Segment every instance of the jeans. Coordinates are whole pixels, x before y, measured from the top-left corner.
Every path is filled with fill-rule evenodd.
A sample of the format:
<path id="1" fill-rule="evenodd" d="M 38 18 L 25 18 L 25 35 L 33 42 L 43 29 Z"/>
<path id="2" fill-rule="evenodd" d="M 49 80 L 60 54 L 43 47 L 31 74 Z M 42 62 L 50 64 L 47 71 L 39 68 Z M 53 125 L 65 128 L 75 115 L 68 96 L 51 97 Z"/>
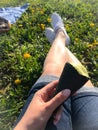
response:
<path id="1" fill-rule="evenodd" d="M 48 122 L 45 130 L 98 130 L 98 88 L 88 86 L 84 86 L 80 89 L 79 89 L 75 95 L 71 97 L 63 103 L 62 107 L 63 107 L 62 115 L 60 121 L 55 125 L 54 125 L 51 117 Z M 17 121 L 16 124 L 18 123 L 24 114 L 34 95 L 36 91 L 37 91 L 49 83 L 55 80 L 59 79 L 59 77 L 56 77 L 51 75 L 48 75 L 40 77 L 37 81 L 32 87 L 29 93 L 29 95 L 26 103 L 23 108 L 22 112 L 21 112 Z"/>

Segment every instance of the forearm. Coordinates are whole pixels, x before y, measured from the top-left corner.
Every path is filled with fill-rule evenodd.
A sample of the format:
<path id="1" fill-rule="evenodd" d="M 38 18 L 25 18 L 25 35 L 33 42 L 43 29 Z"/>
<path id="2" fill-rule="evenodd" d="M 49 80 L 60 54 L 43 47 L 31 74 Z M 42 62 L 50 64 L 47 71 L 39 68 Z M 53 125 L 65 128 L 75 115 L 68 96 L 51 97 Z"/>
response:
<path id="1" fill-rule="evenodd" d="M 15 130 L 45 130 L 45 127 L 42 122 L 44 121 L 41 121 L 39 117 L 39 119 L 35 119 L 31 118 L 33 119 L 24 118 L 24 116 L 14 129 Z"/>
<path id="2" fill-rule="evenodd" d="M 13 129 L 16 130 L 45 130 L 45 128 L 41 128 L 41 125 L 40 128 L 37 122 L 37 124 L 27 125 L 25 125 L 20 123 Z"/>
<path id="3" fill-rule="evenodd" d="M 13 129 L 16 130 L 29 130 L 28 127 L 25 126 L 21 124 L 19 124 Z"/>

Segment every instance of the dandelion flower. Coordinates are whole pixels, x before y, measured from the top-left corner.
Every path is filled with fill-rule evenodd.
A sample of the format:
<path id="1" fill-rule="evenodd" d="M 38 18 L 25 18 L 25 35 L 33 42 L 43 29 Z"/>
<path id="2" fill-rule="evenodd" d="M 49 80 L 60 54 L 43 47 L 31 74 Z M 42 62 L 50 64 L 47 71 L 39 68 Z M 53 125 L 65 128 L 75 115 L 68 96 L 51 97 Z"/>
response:
<path id="1" fill-rule="evenodd" d="M 65 25 L 66 29 L 69 29 L 69 25 L 67 24 Z"/>
<path id="2" fill-rule="evenodd" d="M 98 42 L 97 42 L 92 43 L 96 46 L 97 44 L 98 46 Z"/>
<path id="3" fill-rule="evenodd" d="M 96 45 L 94 46 L 98 45 L 98 44 L 97 40 L 94 40 L 93 45 Z"/>
<path id="4" fill-rule="evenodd" d="M 47 20 L 50 24 L 51 21 L 51 18 L 47 18 Z"/>
<path id="5" fill-rule="evenodd" d="M 32 56 L 28 53 L 25 53 L 23 56 L 25 59 L 30 58 Z"/>
<path id="6" fill-rule="evenodd" d="M 21 80 L 19 79 L 17 79 L 13 82 L 17 85 L 21 83 Z"/>
<path id="7" fill-rule="evenodd" d="M 93 47 L 93 44 L 88 44 L 87 47 L 89 48 Z"/>
<path id="8" fill-rule="evenodd" d="M 44 14 L 44 10 L 41 10 L 40 13 L 43 14 Z"/>
<path id="9" fill-rule="evenodd" d="M 94 23 L 90 23 L 90 27 L 94 27 L 96 25 Z"/>
<path id="10" fill-rule="evenodd" d="M 75 41 L 78 42 L 80 40 L 77 38 L 75 38 Z"/>
<path id="11" fill-rule="evenodd" d="M 45 24 L 40 24 L 41 29 L 44 30 L 45 28 Z"/>
<path id="12" fill-rule="evenodd" d="M 94 40 L 94 44 L 95 43 L 98 41 Z"/>
<path id="13" fill-rule="evenodd" d="M 32 13 L 36 12 L 34 11 L 36 10 L 32 9 Z"/>
<path id="14" fill-rule="evenodd" d="M 21 27 L 24 25 L 20 24 L 17 26 Z"/>

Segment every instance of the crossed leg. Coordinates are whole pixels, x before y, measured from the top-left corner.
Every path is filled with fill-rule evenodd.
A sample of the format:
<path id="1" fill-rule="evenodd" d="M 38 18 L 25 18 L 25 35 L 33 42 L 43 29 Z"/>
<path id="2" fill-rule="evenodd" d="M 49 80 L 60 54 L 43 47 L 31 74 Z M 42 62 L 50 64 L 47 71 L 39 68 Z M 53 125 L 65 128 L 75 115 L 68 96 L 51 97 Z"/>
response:
<path id="1" fill-rule="evenodd" d="M 73 63 L 78 64 L 76 65 L 80 64 L 80 62 L 69 49 L 65 46 L 66 44 L 66 37 L 63 31 L 62 30 L 58 30 L 58 31 L 55 38 L 49 51 L 46 57 L 44 64 L 43 71 L 42 75 L 53 75 L 59 77 L 60 77 L 61 74 L 64 66 L 67 63 L 65 62 Z M 88 86 L 92 86 L 93 88 L 93 86 L 90 80 L 84 85 Z"/>
<path id="2" fill-rule="evenodd" d="M 83 86 L 84 90 L 82 91 L 82 95 L 80 92 L 71 98 L 71 102 L 69 101 L 65 102 L 63 106 L 64 109 L 63 110 L 62 117 L 60 121 L 57 125 L 56 128 L 52 125 L 54 124 L 48 124 L 47 128 L 45 129 L 50 130 L 48 129 L 55 130 L 60 130 L 58 129 L 65 130 L 72 130 L 70 129 L 79 130 L 90 130 L 92 129 L 97 130 L 98 126 L 98 125 L 95 124 L 97 123 L 92 120 L 95 119 L 95 121 L 98 121 L 98 119 L 93 115 L 98 114 L 98 110 L 97 109 L 94 113 L 91 106 L 90 108 L 90 105 L 95 107 L 98 106 L 98 88 L 96 92 L 95 88 L 94 88 L 92 83 L 90 80 Z M 56 32 L 56 35 L 51 47 L 49 53 L 48 53 L 44 63 L 43 71 L 42 76 L 49 75 L 53 75 L 59 77 L 60 77 L 61 73 L 66 62 L 73 63 L 78 64 L 76 65 L 80 64 L 80 62 L 67 47 L 66 44 L 66 36 L 63 30 L 62 29 L 58 29 Z M 93 123 L 93 125 L 91 128 L 91 123 Z M 93 113 L 89 114 L 91 110 L 92 112 Z M 70 108 L 71 107 L 72 111 L 71 112 Z M 65 124 L 65 125 L 62 123 L 63 121 Z M 70 104 L 73 106 L 71 106 L 68 105 Z M 90 90 L 89 91 L 89 92 L 86 91 Z M 92 92 L 93 90 L 94 92 L 94 93 Z M 83 116 L 87 115 L 86 116 L 86 117 Z M 70 116 L 69 117 L 69 118 L 66 117 Z M 93 119 L 91 118 L 92 116 L 93 118 Z M 65 123 L 68 122 L 70 123 Z M 87 88 L 88 86 L 88 90 Z M 96 106 L 95 104 L 96 102 Z M 72 112 L 72 114 L 70 113 Z M 72 120 L 72 124 L 71 122 Z"/>

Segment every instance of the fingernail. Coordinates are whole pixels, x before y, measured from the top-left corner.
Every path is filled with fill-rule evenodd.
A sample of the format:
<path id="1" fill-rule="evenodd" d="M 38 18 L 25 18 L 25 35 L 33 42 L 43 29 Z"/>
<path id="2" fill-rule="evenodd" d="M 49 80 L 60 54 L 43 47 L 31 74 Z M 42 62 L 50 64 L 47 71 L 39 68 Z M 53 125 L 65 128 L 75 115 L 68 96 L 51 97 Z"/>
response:
<path id="1" fill-rule="evenodd" d="M 70 89 L 66 89 L 62 91 L 63 95 L 67 97 L 70 96 L 71 92 L 71 90 Z"/>
<path id="2" fill-rule="evenodd" d="M 54 121 L 53 122 L 55 126 L 59 121 L 61 117 L 61 115 L 58 115 Z"/>
<path id="3" fill-rule="evenodd" d="M 58 122 L 59 121 L 53 121 L 53 123 L 55 126 Z"/>

